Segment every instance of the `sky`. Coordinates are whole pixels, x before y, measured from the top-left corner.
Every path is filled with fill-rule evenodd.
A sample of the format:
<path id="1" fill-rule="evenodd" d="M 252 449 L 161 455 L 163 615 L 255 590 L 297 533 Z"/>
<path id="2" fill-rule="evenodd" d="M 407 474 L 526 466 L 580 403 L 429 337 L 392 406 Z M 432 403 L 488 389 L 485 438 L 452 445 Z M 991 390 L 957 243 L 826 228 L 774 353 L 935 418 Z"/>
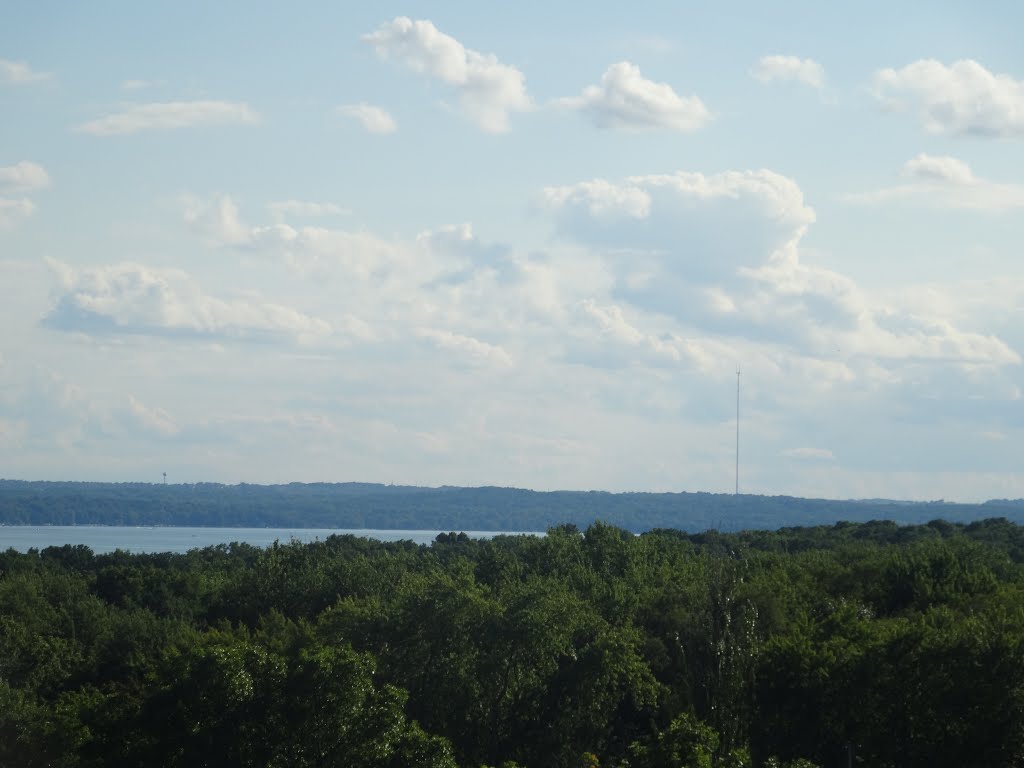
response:
<path id="1" fill-rule="evenodd" d="M 233 2 L 41 2 L 7 6 L 0 40 L 0 478 L 63 480 L 265 483 L 340 481 L 626 491 L 734 491 L 738 376 L 741 492 L 823 497 L 976 500 L 1024 497 L 1024 49 L 1018 44 L 1024 8 L 1016 3 L 723 3 Z"/>

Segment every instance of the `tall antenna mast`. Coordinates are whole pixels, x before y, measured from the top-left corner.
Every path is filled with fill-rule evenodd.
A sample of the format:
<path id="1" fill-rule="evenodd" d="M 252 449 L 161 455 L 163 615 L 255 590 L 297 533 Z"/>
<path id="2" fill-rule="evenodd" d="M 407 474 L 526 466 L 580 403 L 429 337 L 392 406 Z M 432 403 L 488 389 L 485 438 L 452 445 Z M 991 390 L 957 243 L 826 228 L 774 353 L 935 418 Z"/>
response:
<path id="1" fill-rule="evenodd" d="M 739 366 L 737 366 L 736 374 L 737 378 L 736 391 L 736 438 L 735 461 L 735 494 L 738 495 L 739 485 L 739 461 L 740 439 L 740 413 L 739 409 L 740 405 L 740 377 L 741 371 Z"/>

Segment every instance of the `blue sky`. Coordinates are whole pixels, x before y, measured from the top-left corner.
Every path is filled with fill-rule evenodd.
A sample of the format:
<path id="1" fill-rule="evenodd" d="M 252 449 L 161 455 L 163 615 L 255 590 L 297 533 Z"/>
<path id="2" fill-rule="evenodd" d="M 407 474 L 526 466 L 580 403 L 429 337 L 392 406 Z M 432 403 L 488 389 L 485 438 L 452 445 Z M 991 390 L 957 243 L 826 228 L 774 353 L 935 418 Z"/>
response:
<path id="1" fill-rule="evenodd" d="M 0 39 L 0 477 L 247 482 L 358 481 L 624 490 L 732 490 L 736 368 L 743 366 L 741 490 L 769 494 L 966 500 L 1024 496 L 1024 260 L 1024 59 L 1017 33 L 1024 22 L 1015 4 L 862 4 L 842 10 L 817 3 L 648 4 L 604 8 L 571 4 L 106 3 L 75 6 L 40 2 L 7 11 Z"/>

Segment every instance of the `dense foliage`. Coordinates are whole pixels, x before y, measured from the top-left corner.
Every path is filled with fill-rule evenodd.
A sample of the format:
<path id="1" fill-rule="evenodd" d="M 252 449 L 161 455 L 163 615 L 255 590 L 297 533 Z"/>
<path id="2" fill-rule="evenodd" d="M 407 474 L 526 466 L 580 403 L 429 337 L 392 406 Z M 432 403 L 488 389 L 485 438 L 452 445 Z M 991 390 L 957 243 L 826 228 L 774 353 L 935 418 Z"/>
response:
<path id="1" fill-rule="evenodd" d="M 1012 766 L 1024 763 L 1024 529 L 999 518 L 963 526 L 939 521 L 910 528 L 886 522 L 733 534 L 655 531 L 639 536 L 605 524 L 553 527 L 545 537 L 517 536 L 480 540 L 444 533 L 429 547 L 343 536 L 311 544 L 278 544 L 263 550 L 238 543 L 173 555 L 94 554 L 86 548 L 69 546 L 0 554 L 0 766 L 532 766 L 731 767 L 753 765 L 919 767 Z"/>
<path id="2" fill-rule="evenodd" d="M 598 520 L 639 533 L 659 527 L 695 531 L 713 529 L 733 531 L 888 519 L 906 524 L 923 523 L 936 518 L 967 522 L 999 516 L 1024 524 L 1024 500 L 995 500 L 980 504 L 956 504 L 939 502 L 847 501 L 707 493 L 620 493 L 569 491 L 540 492 L 511 488 L 412 487 L 361 483 L 262 485 L 99 483 L 0 480 L 0 525 L 59 525 L 182 526 L 495 531 L 543 531 L 552 525 L 568 523 L 584 528 Z"/>

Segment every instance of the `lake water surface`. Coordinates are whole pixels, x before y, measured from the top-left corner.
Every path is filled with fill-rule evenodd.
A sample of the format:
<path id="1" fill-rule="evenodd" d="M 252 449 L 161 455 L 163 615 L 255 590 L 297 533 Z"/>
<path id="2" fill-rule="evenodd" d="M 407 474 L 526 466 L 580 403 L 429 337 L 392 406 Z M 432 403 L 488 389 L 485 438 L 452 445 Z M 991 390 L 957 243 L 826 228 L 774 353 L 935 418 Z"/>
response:
<path id="1" fill-rule="evenodd" d="M 305 542 L 324 539 L 331 535 L 352 535 L 384 541 L 410 540 L 418 544 L 430 544 L 441 531 L 357 529 L 353 530 L 297 528 L 292 529 L 258 528 L 73 526 L 0 526 L 0 552 L 11 548 L 24 552 L 31 548 L 39 549 L 67 544 L 88 546 L 97 554 L 110 552 L 119 549 L 137 553 L 172 552 L 182 553 L 192 549 L 236 542 L 242 542 L 257 546 L 268 546 L 275 541 L 288 542 L 294 539 Z M 499 535 L 545 535 L 538 532 L 508 532 L 466 531 L 471 538 L 489 538 Z"/>

